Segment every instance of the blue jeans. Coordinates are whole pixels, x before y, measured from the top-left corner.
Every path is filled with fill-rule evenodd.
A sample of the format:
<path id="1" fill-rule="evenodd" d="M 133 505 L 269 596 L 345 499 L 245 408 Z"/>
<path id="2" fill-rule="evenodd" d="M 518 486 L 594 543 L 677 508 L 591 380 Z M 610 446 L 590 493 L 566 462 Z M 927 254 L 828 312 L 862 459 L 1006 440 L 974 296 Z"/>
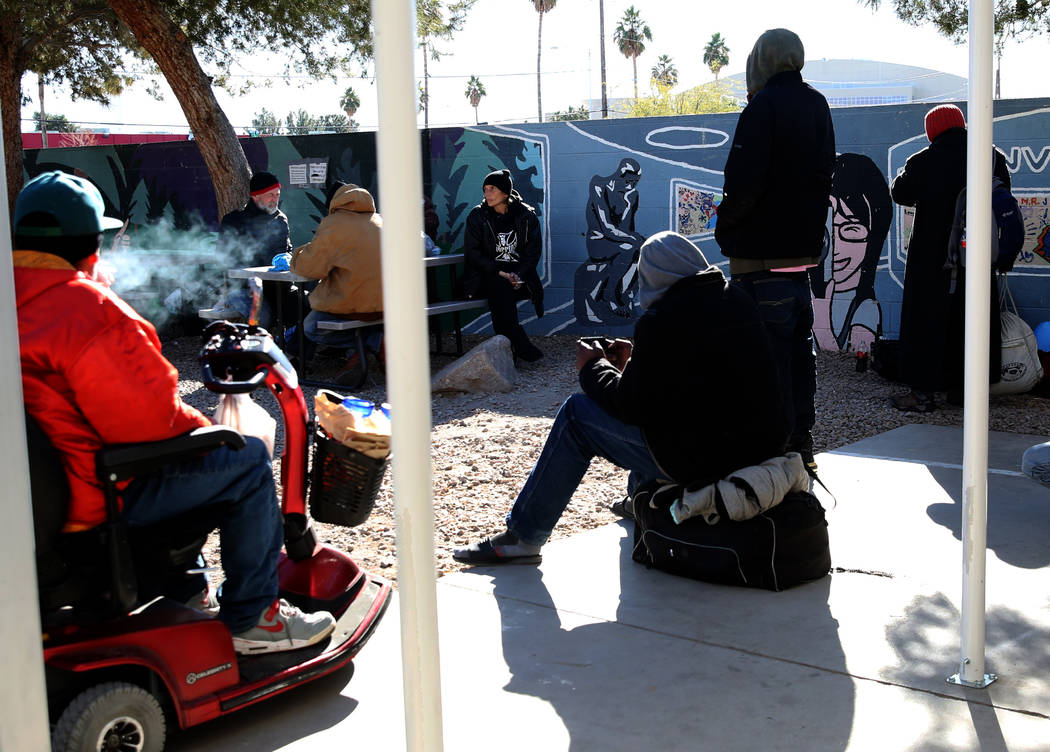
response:
<path id="1" fill-rule="evenodd" d="M 310 341 L 323 346 L 332 347 L 347 348 L 349 356 L 356 351 L 356 332 L 361 331 L 365 348 L 377 353 L 382 342 L 382 325 L 366 327 L 360 330 L 327 330 L 318 328 L 319 322 L 328 319 L 341 318 L 338 315 L 316 311 L 312 311 L 304 318 L 303 329 L 304 336 Z"/>
<path id="2" fill-rule="evenodd" d="M 540 456 L 506 519 L 508 529 L 524 542 L 533 545 L 542 545 L 548 538 L 582 479 L 593 457 L 600 456 L 620 467 L 631 471 L 628 483 L 628 492 L 633 494 L 638 486 L 663 475 L 652 456 L 639 427 L 626 424 L 608 414 L 593 400 L 584 394 L 578 393 L 569 397 L 560 408 Z"/>
<path id="3" fill-rule="evenodd" d="M 782 405 L 790 428 L 789 447 L 810 432 L 815 422 L 816 361 L 812 331 L 814 320 L 810 284 L 807 272 L 783 272 L 762 271 L 732 275 L 732 282 L 736 284 L 758 303 L 760 313 L 770 339 L 777 366 Z"/>
<path id="4" fill-rule="evenodd" d="M 273 480 L 269 455 L 262 440 L 246 436 L 247 445 L 240 452 L 222 447 L 197 458 L 167 467 L 144 477 L 137 478 L 124 490 L 124 517 L 130 526 L 151 525 L 210 504 L 225 503 L 228 510 L 220 526 L 221 559 L 226 578 L 220 593 L 220 617 L 234 635 L 254 626 L 265 608 L 275 600 L 278 591 L 277 562 L 283 539 L 283 525 Z"/>

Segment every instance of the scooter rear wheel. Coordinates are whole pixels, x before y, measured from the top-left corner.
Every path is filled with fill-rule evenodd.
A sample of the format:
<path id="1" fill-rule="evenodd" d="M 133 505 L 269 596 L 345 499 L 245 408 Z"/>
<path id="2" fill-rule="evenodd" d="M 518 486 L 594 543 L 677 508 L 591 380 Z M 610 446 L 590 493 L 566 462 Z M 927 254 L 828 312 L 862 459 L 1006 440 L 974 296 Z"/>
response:
<path id="1" fill-rule="evenodd" d="M 163 710 L 156 698 L 142 687 L 126 682 L 108 682 L 91 687 L 77 696 L 61 714 L 52 736 L 52 752 L 162 752 L 165 741 L 166 727 Z"/>

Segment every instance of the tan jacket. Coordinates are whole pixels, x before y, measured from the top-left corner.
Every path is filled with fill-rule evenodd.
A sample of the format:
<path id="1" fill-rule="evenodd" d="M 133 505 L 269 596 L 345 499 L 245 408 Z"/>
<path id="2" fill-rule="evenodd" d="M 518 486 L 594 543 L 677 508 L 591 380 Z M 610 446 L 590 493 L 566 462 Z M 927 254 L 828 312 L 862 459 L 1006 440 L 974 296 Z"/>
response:
<path id="1" fill-rule="evenodd" d="M 320 223 L 311 242 L 294 250 L 290 266 L 294 273 L 321 281 L 309 295 L 309 303 L 313 310 L 342 315 L 373 314 L 382 311 L 380 236 L 382 221 L 370 192 L 362 188 L 342 186 L 331 200 L 329 214 Z"/>

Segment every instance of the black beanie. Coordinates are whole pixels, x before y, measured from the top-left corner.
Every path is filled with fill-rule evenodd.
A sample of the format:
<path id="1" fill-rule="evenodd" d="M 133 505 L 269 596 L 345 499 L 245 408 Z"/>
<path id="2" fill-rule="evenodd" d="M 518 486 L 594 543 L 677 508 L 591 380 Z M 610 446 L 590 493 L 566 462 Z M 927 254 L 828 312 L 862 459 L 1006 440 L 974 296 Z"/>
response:
<path id="1" fill-rule="evenodd" d="M 250 195 L 255 196 L 266 192 L 272 189 L 282 187 L 279 181 L 273 174 L 266 172 L 254 173 L 250 180 L 249 189 Z"/>
<path id="2" fill-rule="evenodd" d="M 487 185 L 492 185 L 506 194 L 511 195 L 513 188 L 513 183 L 508 168 L 491 172 L 484 178 L 483 187 Z"/>

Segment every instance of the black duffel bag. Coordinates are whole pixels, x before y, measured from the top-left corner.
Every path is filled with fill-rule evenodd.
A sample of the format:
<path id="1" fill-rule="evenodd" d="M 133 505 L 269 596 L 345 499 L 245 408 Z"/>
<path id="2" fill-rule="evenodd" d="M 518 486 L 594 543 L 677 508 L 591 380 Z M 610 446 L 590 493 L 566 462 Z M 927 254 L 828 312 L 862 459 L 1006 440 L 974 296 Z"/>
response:
<path id="1" fill-rule="evenodd" d="M 746 521 L 732 521 L 724 513 L 718 523 L 709 526 L 700 516 L 675 524 L 668 510 L 674 501 L 681 498 L 684 487 L 653 482 L 642 487 L 632 499 L 635 524 L 633 560 L 673 574 L 709 582 L 779 591 L 823 577 L 829 573 L 831 566 L 827 525 L 823 508 L 813 494 L 803 491 L 789 494 L 778 504 Z"/>
<path id="2" fill-rule="evenodd" d="M 872 369 L 886 380 L 893 382 L 899 382 L 903 380 L 903 372 L 900 360 L 900 340 L 891 340 L 878 337 L 872 342 L 870 354 L 870 361 Z"/>

